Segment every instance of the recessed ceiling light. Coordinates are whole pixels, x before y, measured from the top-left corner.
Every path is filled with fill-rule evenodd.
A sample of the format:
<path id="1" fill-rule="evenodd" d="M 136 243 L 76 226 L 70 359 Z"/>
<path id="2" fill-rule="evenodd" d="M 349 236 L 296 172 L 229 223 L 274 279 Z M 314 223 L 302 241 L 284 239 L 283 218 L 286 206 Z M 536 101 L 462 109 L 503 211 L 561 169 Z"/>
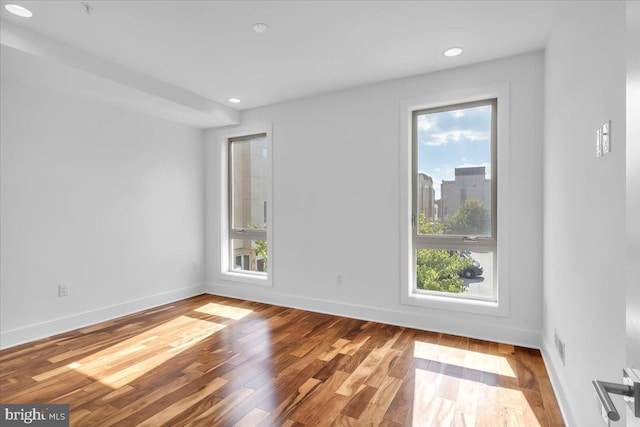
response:
<path id="1" fill-rule="evenodd" d="M 268 32 L 270 28 L 267 24 L 261 23 L 257 23 L 253 25 L 253 30 L 257 33 L 258 33 L 262 34 Z"/>
<path id="2" fill-rule="evenodd" d="M 17 16 L 28 18 L 33 16 L 31 15 L 33 15 L 31 11 L 21 6 L 13 4 L 7 4 L 6 6 L 5 4 L 5 9 L 11 13 Z"/>
<path id="3" fill-rule="evenodd" d="M 454 57 L 460 55 L 462 52 L 462 48 L 456 47 L 452 47 L 454 48 L 450 48 L 444 51 L 443 54 L 448 57 Z"/>
<path id="4" fill-rule="evenodd" d="M 240 103 L 241 101 L 240 99 L 234 98 L 229 98 L 228 101 L 232 103 Z"/>

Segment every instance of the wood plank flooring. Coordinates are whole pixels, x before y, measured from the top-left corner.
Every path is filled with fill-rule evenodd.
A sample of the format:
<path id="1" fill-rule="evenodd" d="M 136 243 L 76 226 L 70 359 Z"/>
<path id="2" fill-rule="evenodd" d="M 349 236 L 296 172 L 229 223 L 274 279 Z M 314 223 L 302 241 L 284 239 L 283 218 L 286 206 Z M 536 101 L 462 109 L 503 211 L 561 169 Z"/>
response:
<path id="1" fill-rule="evenodd" d="M 69 403 L 71 426 L 395 426 L 564 426 L 541 356 L 537 350 L 424 331 L 208 295 L 203 295 L 13 348 L 0 352 L 0 403 Z"/>

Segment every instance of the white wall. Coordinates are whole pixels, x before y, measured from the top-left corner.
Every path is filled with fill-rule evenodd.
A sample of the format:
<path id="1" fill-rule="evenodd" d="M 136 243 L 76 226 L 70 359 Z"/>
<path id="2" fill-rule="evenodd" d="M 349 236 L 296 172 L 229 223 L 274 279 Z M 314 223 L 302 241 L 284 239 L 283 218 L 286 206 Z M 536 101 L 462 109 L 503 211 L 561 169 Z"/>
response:
<path id="1" fill-rule="evenodd" d="M 586 2 L 562 2 L 546 53 L 545 96 L 544 195 L 544 292 L 546 303 L 544 338 L 546 352 L 564 392 L 562 398 L 569 404 L 573 417 L 569 424 L 584 427 L 602 425 L 591 380 L 621 381 L 625 350 L 625 70 L 625 2 Z M 595 156 L 595 131 L 606 120 L 612 120 L 612 153 L 601 158 Z M 555 328 L 566 345 L 566 366 L 562 365 L 553 346 Z M 622 399 L 614 398 L 616 405 L 622 410 Z"/>
<path id="2" fill-rule="evenodd" d="M 541 324 L 542 276 L 542 143 L 543 53 L 537 52 L 514 57 L 352 89 L 246 111 L 242 114 L 241 125 L 273 123 L 273 218 L 275 263 L 271 266 L 274 282 L 273 288 L 228 283 L 220 280 L 217 248 L 219 221 L 217 198 L 218 179 L 215 132 L 207 133 L 207 256 L 208 263 L 207 276 L 210 292 L 333 313 L 538 347 Z M 510 82 L 511 104 L 511 193 L 502 195 L 509 205 L 510 224 L 500 224 L 514 251 L 507 256 L 511 291 L 510 314 L 507 318 L 431 309 L 400 305 L 399 210 L 400 101 L 405 99 L 505 82 Z M 344 275 L 344 285 L 336 286 L 336 274 Z"/>
<path id="3" fill-rule="evenodd" d="M 56 89 L 23 81 L 10 73 L 3 73 L 1 87 L 1 266 L 0 307 L 1 345 L 5 347 L 78 327 L 193 294 L 201 289 L 204 242 L 203 209 L 203 135 L 202 131 L 64 93 L 63 86 Z M 59 283 L 70 284 L 70 296 L 57 297 Z M 30 65 L 47 73 L 47 64 L 38 59 Z"/>

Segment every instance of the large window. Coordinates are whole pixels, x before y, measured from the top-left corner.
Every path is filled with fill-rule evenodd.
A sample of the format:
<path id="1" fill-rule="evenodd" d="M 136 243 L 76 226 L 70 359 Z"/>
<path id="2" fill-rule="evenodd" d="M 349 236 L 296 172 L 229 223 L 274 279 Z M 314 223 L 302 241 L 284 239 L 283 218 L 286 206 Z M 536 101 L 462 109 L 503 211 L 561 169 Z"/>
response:
<path id="1" fill-rule="evenodd" d="M 413 272 L 413 293 L 489 301 L 497 301 L 496 282 L 493 274 L 497 263 L 497 98 L 414 110 L 412 116 L 412 212 L 411 216 Z"/>
<path id="2" fill-rule="evenodd" d="M 228 238 L 229 262 L 228 271 L 253 275 L 266 275 L 269 267 L 268 256 L 267 235 L 268 221 L 267 212 L 269 176 L 267 134 L 262 134 L 228 138 Z"/>

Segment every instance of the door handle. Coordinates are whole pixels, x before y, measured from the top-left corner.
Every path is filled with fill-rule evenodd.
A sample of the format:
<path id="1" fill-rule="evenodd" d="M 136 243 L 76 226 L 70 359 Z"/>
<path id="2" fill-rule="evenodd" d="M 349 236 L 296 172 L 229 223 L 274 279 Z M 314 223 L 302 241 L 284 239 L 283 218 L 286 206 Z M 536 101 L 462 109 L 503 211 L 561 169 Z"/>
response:
<path id="1" fill-rule="evenodd" d="M 606 416 L 609 420 L 616 421 L 620 421 L 620 415 L 608 394 L 615 394 L 624 396 L 632 411 L 636 417 L 640 417 L 640 371 L 632 368 L 625 368 L 623 371 L 623 380 L 624 384 L 619 384 L 596 380 L 591 382 L 597 395 L 603 411 L 603 417 Z"/>

